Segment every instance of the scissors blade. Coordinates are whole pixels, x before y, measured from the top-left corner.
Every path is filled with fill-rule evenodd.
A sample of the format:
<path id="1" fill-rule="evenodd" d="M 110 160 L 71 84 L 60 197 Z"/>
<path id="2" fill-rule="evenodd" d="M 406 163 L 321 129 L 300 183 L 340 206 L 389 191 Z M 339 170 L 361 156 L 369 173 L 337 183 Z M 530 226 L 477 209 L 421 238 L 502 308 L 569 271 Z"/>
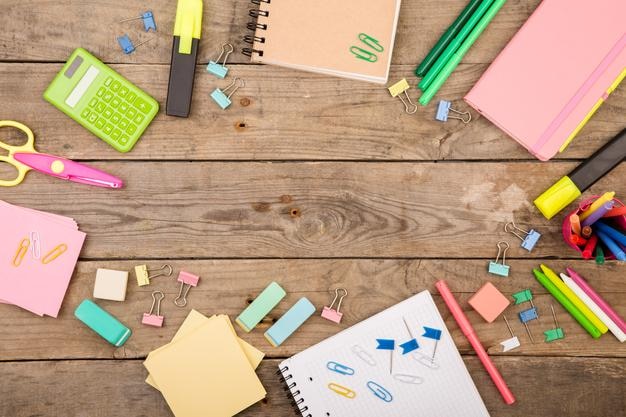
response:
<path id="1" fill-rule="evenodd" d="M 12 155 L 15 160 L 33 169 L 48 175 L 78 183 L 109 188 L 121 188 L 123 185 L 123 181 L 116 177 L 107 173 L 83 164 L 67 159 L 48 154 L 19 152 Z"/>

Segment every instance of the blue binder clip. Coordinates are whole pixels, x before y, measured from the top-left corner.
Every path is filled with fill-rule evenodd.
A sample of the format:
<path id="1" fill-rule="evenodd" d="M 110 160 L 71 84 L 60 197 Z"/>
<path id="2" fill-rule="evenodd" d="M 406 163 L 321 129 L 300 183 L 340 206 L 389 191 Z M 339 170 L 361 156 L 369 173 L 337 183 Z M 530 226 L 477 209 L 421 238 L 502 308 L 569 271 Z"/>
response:
<path id="1" fill-rule="evenodd" d="M 224 110 L 230 106 L 232 102 L 231 103 L 230 97 L 234 94 L 236 90 L 245 86 L 244 80 L 237 78 L 236 77 L 232 83 L 222 90 L 217 88 L 210 94 L 211 98 Z M 238 81 L 239 81 L 239 85 L 236 85 Z M 232 90 L 229 92 L 227 91 Z"/>
<path id="2" fill-rule="evenodd" d="M 526 323 L 533 320 L 538 319 L 537 307 L 532 307 L 526 310 L 524 310 L 519 313 L 519 318 L 521 322 L 525 324 Z"/>
<path id="3" fill-rule="evenodd" d="M 516 226 L 514 222 L 512 221 L 505 224 L 504 228 L 505 232 L 512 233 L 522 241 L 521 246 L 523 248 L 530 252 L 531 252 L 541 236 L 541 234 L 533 229 L 526 231 Z M 523 237 L 514 231 L 516 230 L 525 234 L 526 234 L 526 237 Z"/>
<path id="4" fill-rule="evenodd" d="M 446 122 L 449 118 L 454 119 L 460 120 L 467 125 L 471 120 L 471 115 L 469 111 L 463 112 L 456 110 L 451 107 L 451 101 L 441 100 L 438 105 L 436 114 L 435 119 L 442 122 Z M 453 115 L 449 115 L 450 111 L 461 116 Z"/>
<path id="5" fill-rule="evenodd" d="M 495 261 L 490 261 L 488 265 L 488 272 L 492 274 L 501 276 L 508 277 L 509 275 L 510 266 L 505 264 L 506 256 L 506 252 L 510 247 L 508 243 L 504 241 L 497 242 L 498 252 Z M 498 263 L 498 262 L 502 254 L 502 264 Z M 500 244 L 505 245 L 504 249 L 501 248 Z"/>
<path id="6" fill-rule="evenodd" d="M 210 60 L 208 64 L 206 70 L 210 73 L 221 79 L 224 79 L 228 72 L 228 68 L 225 66 L 229 54 L 233 52 L 234 48 L 231 44 L 222 45 L 221 51 L 219 55 L 215 61 Z M 224 55 L 223 61 L 220 65 L 219 61 Z"/>
<path id="7" fill-rule="evenodd" d="M 148 32 L 151 28 L 155 31 L 157 30 L 155 20 L 152 11 L 149 10 L 145 12 L 140 16 L 124 19 L 120 21 L 120 23 L 135 20 L 142 19 L 145 31 Z"/>

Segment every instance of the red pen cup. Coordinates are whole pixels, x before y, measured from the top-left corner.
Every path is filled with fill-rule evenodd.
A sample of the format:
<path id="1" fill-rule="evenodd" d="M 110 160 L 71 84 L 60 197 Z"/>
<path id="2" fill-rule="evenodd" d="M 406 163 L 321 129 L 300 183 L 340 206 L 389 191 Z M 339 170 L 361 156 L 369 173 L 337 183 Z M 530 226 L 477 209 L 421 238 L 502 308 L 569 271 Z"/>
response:
<path id="1" fill-rule="evenodd" d="M 584 238 L 576 234 L 572 229 L 571 218 L 572 215 L 579 215 L 590 207 L 594 201 L 601 196 L 592 196 L 579 204 L 577 208 L 565 216 L 562 227 L 563 238 L 567 245 L 582 255 L 584 259 L 593 259 L 593 247 L 601 242 L 594 233 L 588 238 Z M 626 232 L 626 215 L 622 214 L 617 216 L 603 217 L 603 220 L 608 222 L 614 228 L 622 232 Z M 615 198 L 612 201 L 614 204 L 613 209 L 624 208 L 624 204 L 619 200 Z M 605 259 L 615 259 L 613 254 L 605 250 Z"/>

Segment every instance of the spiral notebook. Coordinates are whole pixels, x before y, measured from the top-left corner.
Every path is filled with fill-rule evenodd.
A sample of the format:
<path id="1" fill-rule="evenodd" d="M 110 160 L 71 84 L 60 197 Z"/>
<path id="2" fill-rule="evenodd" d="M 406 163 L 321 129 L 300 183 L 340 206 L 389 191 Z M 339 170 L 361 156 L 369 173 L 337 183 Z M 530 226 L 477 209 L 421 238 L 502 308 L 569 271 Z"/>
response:
<path id="1" fill-rule="evenodd" d="M 400 0 L 344 0 L 340 1 L 332 0 L 252 0 L 254 8 L 250 10 L 250 15 L 258 20 L 248 23 L 248 29 L 254 31 L 243 39 L 252 46 L 243 50 L 244 54 L 251 56 L 252 61 L 383 84 L 387 81 L 400 7 Z"/>
<path id="2" fill-rule="evenodd" d="M 306 417 L 378 417 L 383 416 L 406 417 L 424 416 L 435 417 L 483 417 L 489 414 L 474 384 L 429 292 L 424 291 L 303 351 L 279 364 L 279 370 L 302 415 Z M 431 337 L 435 330 L 441 330 L 439 341 Z"/>

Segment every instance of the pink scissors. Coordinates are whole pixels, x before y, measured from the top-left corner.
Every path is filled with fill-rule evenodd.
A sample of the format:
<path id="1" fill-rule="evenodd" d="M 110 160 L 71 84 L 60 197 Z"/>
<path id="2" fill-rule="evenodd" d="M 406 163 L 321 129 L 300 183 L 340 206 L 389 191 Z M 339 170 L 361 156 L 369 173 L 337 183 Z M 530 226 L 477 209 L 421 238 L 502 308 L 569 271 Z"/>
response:
<path id="1" fill-rule="evenodd" d="M 0 141 L 0 148 L 8 150 L 8 156 L 0 156 L 0 162 L 5 162 L 14 166 L 17 170 L 17 177 L 12 180 L 0 180 L 0 186 L 10 187 L 20 184 L 28 171 L 35 170 L 51 176 L 79 183 L 108 188 L 120 188 L 124 185 L 121 179 L 91 167 L 63 158 L 37 152 L 34 147 L 34 136 L 32 131 L 26 126 L 18 122 L 6 120 L 0 122 L 0 127 L 14 127 L 24 132 L 27 136 L 27 142 L 20 146 L 12 146 Z"/>

